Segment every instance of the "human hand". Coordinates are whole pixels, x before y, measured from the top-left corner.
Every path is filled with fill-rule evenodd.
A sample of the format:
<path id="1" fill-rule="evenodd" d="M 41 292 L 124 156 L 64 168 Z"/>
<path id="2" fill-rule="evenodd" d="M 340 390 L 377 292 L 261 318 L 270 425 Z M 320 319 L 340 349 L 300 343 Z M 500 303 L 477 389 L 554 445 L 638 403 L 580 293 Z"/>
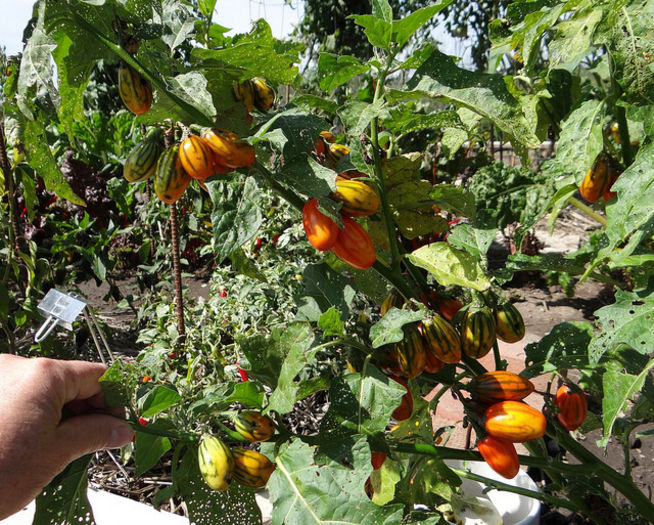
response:
<path id="1" fill-rule="evenodd" d="M 128 423 L 110 415 L 98 380 L 107 368 L 103 364 L 80 361 L 66 361 L 43 358 L 29 359 L 7 354 L 0 354 L 0 520 L 20 510 L 30 501 L 60 472 L 72 461 L 88 453 L 105 448 L 117 448 L 129 443 L 134 433 Z M 61 420 L 64 406 L 74 416 Z"/>

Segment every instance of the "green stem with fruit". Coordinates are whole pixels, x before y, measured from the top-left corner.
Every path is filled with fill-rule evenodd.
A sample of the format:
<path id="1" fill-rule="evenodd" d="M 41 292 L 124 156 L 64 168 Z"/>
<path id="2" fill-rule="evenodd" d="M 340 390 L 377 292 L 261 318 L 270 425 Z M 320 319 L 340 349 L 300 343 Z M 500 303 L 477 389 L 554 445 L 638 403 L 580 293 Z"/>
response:
<path id="1" fill-rule="evenodd" d="M 574 197 L 570 197 L 568 201 L 569 203 L 597 222 L 604 227 L 608 226 L 607 225 L 607 219 L 597 213 L 589 206 L 583 203 Z"/>

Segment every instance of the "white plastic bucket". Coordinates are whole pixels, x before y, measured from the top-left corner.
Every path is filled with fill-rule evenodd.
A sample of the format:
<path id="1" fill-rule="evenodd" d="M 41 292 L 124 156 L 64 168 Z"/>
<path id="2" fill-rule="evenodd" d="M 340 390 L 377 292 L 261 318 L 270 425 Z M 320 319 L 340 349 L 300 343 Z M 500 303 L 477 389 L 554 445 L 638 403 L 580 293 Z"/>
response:
<path id="1" fill-rule="evenodd" d="M 539 500 L 511 492 L 492 489 L 485 493 L 485 495 L 497 509 L 502 516 L 503 525 L 538 525 L 540 520 L 540 509 L 541 505 Z M 473 461 L 448 460 L 444 462 L 452 468 L 467 469 L 476 474 L 511 485 L 534 491 L 539 490 L 533 480 L 522 469 L 511 481 L 504 478 L 492 470 L 485 462 Z M 485 485 L 479 482 L 462 478 L 462 491 L 465 497 L 483 496 Z"/>

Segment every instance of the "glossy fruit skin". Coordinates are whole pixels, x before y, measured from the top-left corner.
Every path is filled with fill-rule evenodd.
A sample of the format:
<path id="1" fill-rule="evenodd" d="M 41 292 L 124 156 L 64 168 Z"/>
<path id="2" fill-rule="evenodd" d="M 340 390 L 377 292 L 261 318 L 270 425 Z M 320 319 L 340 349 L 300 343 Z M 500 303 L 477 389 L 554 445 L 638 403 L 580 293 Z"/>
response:
<path id="1" fill-rule="evenodd" d="M 254 88 L 250 80 L 247 80 L 241 83 L 234 82 L 232 86 L 232 93 L 235 100 L 244 104 L 248 113 L 251 112 L 254 106 Z"/>
<path id="2" fill-rule="evenodd" d="M 482 402 L 492 403 L 505 400 L 511 400 L 518 401 L 523 399 L 532 393 L 535 387 L 531 381 L 514 373 L 506 371 L 491 371 L 476 376 L 470 383 L 469 388 L 476 399 Z"/>
<path id="3" fill-rule="evenodd" d="M 380 308 L 380 313 L 383 317 L 390 309 L 394 307 L 400 309 L 405 302 L 404 297 L 394 288 L 389 291 L 384 300 Z"/>
<path id="4" fill-rule="evenodd" d="M 611 165 L 610 160 L 606 154 L 600 153 L 587 173 L 579 188 L 581 196 L 587 201 L 593 203 L 597 201 L 610 187 L 614 171 Z"/>
<path id="5" fill-rule="evenodd" d="M 460 320 L 459 329 L 463 353 L 467 356 L 476 359 L 485 356 L 491 349 L 495 340 L 495 319 L 492 311 L 488 306 L 475 307 L 473 306 L 463 313 Z"/>
<path id="6" fill-rule="evenodd" d="M 178 154 L 179 150 L 179 143 L 165 150 L 159 158 L 154 176 L 154 190 L 160 200 L 169 204 L 178 200 L 184 192 L 190 181 L 191 177 L 187 174 L 183 168 Z"/>
<path id="7" fill-rule="evenodd" d="M 331 132 L 327 131 L 321 131 L 318 135 L 328 143 L 334 143 L 336 139 L 334 135 Z"/>
<path id="8" fill-rule="evenodd" d="M 211 148 L 201 137 L 194 135 L 190 135 L 181 142 L 178 154 L 184 170 L 194 179 L 204 180 L 214 173 L 213 160 Z"/>
<path id="9" fill-rule="evenodd" d="M 514 478 L 517 474 L 520 466 L 517 452 L 513 443 L 509 441 L 489 435 L 482 440 L 478 441 L 477 446 L 480 453 L 489 466 L 496 472 L 505 478 L 510 479 Z"/>
<path id="10" fill-rule="evenodd" d="M 374 214 L 378 210 L 380 202 L 376 192 L 369 186 L 363 182 L 356 180 L 350 180 L 337 176 L 336 181 L 337 190 L 330 195 L 332 199 L 343 204 L 340 212 L 351 217 L 368 216 Z"/>
<path id="11" fill-rule="evenodd" d="M 457 299 L 450 298 L 444 297 L 439 297 L 436 301 L 437 308 L 440 312 L 448 321 L 452 321 L 457 313 L 464 305 Z"/>
<path id="12" fill-rule="evenodd" d="M 266 456 L 254 450 L 243 448 L 232 448 L 231 450 L 234 461 L 233 479 L 242 485 L 254 488 L 259 488 L 265 486 L 276 467 Z"/>
<path id="13" fill-rule="evenodd" d="M 273 435 L 275 428 L 274 424 L 271 418 L 256 411 L 242 411 L 235 417 L 234 422 L 235 430 L 249 441 L 254 442 L 264 441 L 268 439 Z"/>
<path id="14" fill-rule="evenodd" d="M 121 62 L 119 69 L 118 89 L 121 98 L 127 109 L 136 115 L 140 115 L 144 114 L 150 109 L 153 100 L 152 93 L 152 88 L 150 82 L 132 67 L 126 64 Z"/>
<path id="15" fill-rule="evenodd" d="M 158 160 L 164 148 L 162 140 L 163 134 L 160 128 L 153 128 L 144 138 L 128 155 L 126 159 L 123 171 L 123 175 L 126 180 L 133 183 L 144 181 L 151 177 L 155 172 Z"/>
<path id="16" fill-rule="evenodd" d="M 263 77 L 255 77 L 250 80 L 254 95 L 254 105 L 261 111 L 267 111 L 274 105 L 275 99 L 275 92 Z"/>
<path id="17" fill-rule="evenodd" d="M 422 337 L 427 351 L 445 363 L 459 363 L 462 351 L 461 340 L 458 333 L 451 324 L 440 316 L 435 316 L 422 322 Z"/>
<path id="18" fill-rule="evenodd" d="M 563 427 L 570 431 L 576 430 L 582 425 L 586 418 L 588 409 L 586 397 L 582 394 L 574 391 L 566 385 L 562 385 L 557 391 L 554 402 L 560 410 L 557 414 L 557 418 Z"/>
<path id="19" fill-rule="evenodd" d="M 440 371 L 444 367 L 445 363 L 439 359 L 430 351 L 426 350 L 425 353 L 426 358 L 425 363 L 424 370 L 422 371 L 429 373 L 434 374 Z"/>
<path id="20" fill-rule="evenodd" d="M 337 224 L 330 218 L 321 212 L 319 210 L 317 197 L 306 202 L 303 208 L 302 217 L 305 233 L 310 244 L 315 248 L 321 251 L 331 250 L 337 240 L 340 230 Z"/>
<path id="21" fill-rule="evenodd" d="M 413 399 L 411 393 L 407 384 L 405 380 L 400 377 L 394 376 L 390 376 L 393 380 L 404 386 L 407 392 L 401 399 L 400 405 L 396 408 L 392 414 L 393 419 L 397 421 L 402 421 L 408 419 L 411 415 L 413 411 Z"/>
<path id="22" fill-rule="evenodd" d="M 339 230 L 336 241 L 332 247 L 333 253 L 340 259 L 351 266 L 357 269 L 364 270 L 370 268 L 376 260 L 376 256 L 373 244 L 368 234 L 361 225 L 351 218 L 343 216 L 342 221 L 344 226 L 343 230 Z"/>
<path id="23" fill-rule="evenodd" d="M 514 343 L 519 341 L 525 336 L 525 327 L 523 317 L 514 305 L 508 302 L 504 302 L 494 307 L 495 321 L 496 326 L 495 329 L 496 337 L 501 340 L 508 343 Z"/>
<path id="24" fill-rule="evenodd" d="M 422 338 L 416 324 L 405 324 L 403 328 L 404 337 L 401 341 L 393 344 L 391 351 L 395 358 L 397 365 L 403 376 L 410 379 L 416 377 L 424 370 L 427 360 L 426 353 Z"/>
<path id="25" fill-rule="evenodd" d="M 515 443 L 528 441 L 540 438 L 544 435 L 546 427 L 546 421 L 545 417 L 541 412 L 526 404 L 519 401 L 508 400 L 496 403 L 487 408 L 485 414 L 485 428 L 489 435 Z"/>
<path id="26" fill-rule="evenodd" d="M 248 167 L 254 163 L 255 159 L 255 152 L 253 147 L 245 142 L 240 142 L 240 137 L 231 131 L 215 128 L 207 130 L 203 133 L 202 138 L 206 141 L 217 156 L 221 164 L 229 168 Z"/>
<path id="27" fill-rule="evenodd" d="M 234 459 L 229 447 L 221 440 L 217 437 L 206 434 L 202 437 L 198 450 L 198 460 L 199 468 L 203 478 L 212 490 L 223 491 L 229 487 L 233 476 L 234 466 Z"/>
<path id="28" fill-rule="evenodd" d="M 383 453 L 371 452 L 371 463 L 373 467 L 373 470 L 378 470 L 382 466 L 385 461 L 387 456 Z"/>

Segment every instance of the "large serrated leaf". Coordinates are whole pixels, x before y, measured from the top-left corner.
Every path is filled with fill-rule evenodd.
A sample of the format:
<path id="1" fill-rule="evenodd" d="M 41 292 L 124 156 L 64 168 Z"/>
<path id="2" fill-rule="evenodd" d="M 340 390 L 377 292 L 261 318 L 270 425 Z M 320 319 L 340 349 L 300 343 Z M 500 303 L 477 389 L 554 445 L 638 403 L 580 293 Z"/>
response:
<path id="1" fill-rule="evenodd" d="M 622 364 L 616 361 L 612 361 L 606 365 L 606 371 L 603 376 L 604 394 L 602 402 L 603 415 L 602 419 L 604 427 L 603 438 L 597 442 L 597 446 L 604 447 L 607 445 L 617 418 L 626 410 L 628 402 L 636 396 L 643 386 L 646 378 L 654 367 L 654 360 L 650 360 L 642 369 L 640 373 L 633 375 L 625 372 Z"/>
<path id="2" fill-rule="evenodd" d="M 275 460 L 277 468 L 269 480 L 268 486 L 273 507 L 272 521 L 274 525 L 308 525 L 312 524 L 367 525 L 388 525 L 400 523 L 402 519 L 402 505 L 392 505 L 380 507 L 371 502 L 364 492 L 364 485 L 371 471 L 369 448 L 365 439 L 360 439 L 350 451 L 354 462 L 350 468 L 336 461 L 320 466 L 314 462 L 314 449 L 300 440 L 295 440 L 288 444 L 283 445 Z"/>
<path id="3" fill-rule="evenodd" d="M 213 182 L 207 183 L 214 208 L 211 217 L 214 235 L 214 245 L 217 263 L 221 262 L 235 250 L 253 238 L 256 234 L 263 220 L 260 203 L 261 191 L 252 177 L 246 179 L 244 184 L 240 183 L 228 184 Z"/>
<path id="4" fill-rule="evenodd" d="M 581 183 L 587 171 L 603 148 L 603 132 L 602 127 L 606 109 L 604 102 L 597 100 L 588 100 L 573 111 L 562 124 L 562 129 L 556 152 L 556 157 L 553 161 L 562 173 L 574 175 L 577 184 Z"/>
<path id="5" fill-rule="evenodd" d="M 277 411 L 281 414 L 285 414 L 291 411 L 298 397 L 300 384 L 294 380 L 298 373 L 306 366 L 312 364 L 315 360 L 315 355 L 318 350 L 317 348 L 311 348 L 314 340 L 313 329 L 309 323 L 295 322 L 286 327 L 282 332 L 274 332 L 272 336 L 280 353 L 284 352 L 276 387 L 269 399 L 268 409 Z"/>
<path id="6" fill-rule="evenodd" d="M 520 375 L 530 378 L 564 369 L 592 370 L 588 357 L 588 346 L 593 336 L 593 329 L 591 324 L 587 322 L 566 322 L 555 325 L 550 332 L 539 341 L 525 345 L 525 371 Z"/>
<path id="7" fill-rule="evenodd" d="M 370 337 L 373 348 L 378 348 L 384 345 L 401 341 L 404 338 L 403 325 L 419 321 L 425 316 L 422 311 L 402 310 L 392 307 L 381 319 L 370 328 Z"/>
<path id="8" fill-rule="evenodd" d="M 185 502 L 188 508 L 189 522 L 198 525 L 255 525 L 263 523 L 261 511 L 256 501 L 254 491 L 233 481 L 227 491 L 215 491 L 210 489 L 201 476 L 198 465 L 197 454 L 194 450 L 189 449 L 184 456 L 178 468 L 174 470 L 174 485 Z"/>
<path id="9" fill-rule="evenodd" d="M 406 391 L 404 387 L 384 374 L 376 367 L 368 364 L 361 373 L 351 373 L 335 378 L 331 385 L 329 397 L 331 401 L 329 408 L 321 423 L 321 431 L 327 439 L 333 434 L 335 424 L 339 426 L 348 421 L 346 431 L 369 435 L 379 432 L 383 432 L 387 426 L 393 412 L 397 407 Z"/>
<path id="10" fill-rule="evenodd" d="M 445 242 L 436 242 L 418 249 L 407 256 L 412 263 L 427 270 L 443 286 L 457 285 L 475 289 L 479 291 L 486 291 L 490 286 L 490 282 L 474 257 L 467 253 L 454 248 Z"/>
<path id="11" fill-rule="evenodd" d="M 330 91 L 344 84 L 356 76 L 368 71 L 368 67 L 360 62 L 357 57 L 346 55 L 337 55 L 330 53 L 321 53 L 318 62 L 319 87 L 324 91 Z"/>
<path id="12" fill-rule="evenodd" d="M 83 523 L 87 525 L 95 525 L 93 514 L 87 498 L 88 478 L 87 471 L 93 455 L 85 455 L 71 463 L 47 485 L 36 499 L 36 509 L 32 525 L 45 525 Z"/>
<path id="13" fill-rule="evenodd" d="M 307 265 L 303 273 L 302 281 L 305 287 L 301 295 L 296 299 L 299 309 L 299 317 L 312 321 L 318 321 L 319 317 L 332 308 L 336 309 L 340 314 L 340 320 L 345 321 L 348 315 L 350 306 L 355 296 L 355 291 L 350 280 L 333 270 L 325 263 Z"/>
<path id="14" fill-rule="evenodd" d="M 614 304 L 601 308 L 595 312 L 601 331 L 593 340 L 590 345 L 590 358 L 593 363 L 598 363 L 604 354 L 612 350 L 619 345 L 626 345 L 643 354 L 651 354 L 654 340 L 654 295 L 652 291 L 632 292 L 617 290 Z"/>
<path id="15" fill-rule="evenodd" d="M 458 67 L 452 58 L 433 48 L 430 55 L 418 69 L 407 85 L 408 91 L 390 90 L 388 97 L 390 101 L 397 101 L 409 98 L 428 97 L 448 101 L 459 107 L 465 107 L 491 120 L 515 141 L 528 147 L 538 147 L 541 142 L 535 134 L 536 122 L 528 121 L 522 110 L 520 103 L 509 92 L 502 76 L 470 72 Z"/>

